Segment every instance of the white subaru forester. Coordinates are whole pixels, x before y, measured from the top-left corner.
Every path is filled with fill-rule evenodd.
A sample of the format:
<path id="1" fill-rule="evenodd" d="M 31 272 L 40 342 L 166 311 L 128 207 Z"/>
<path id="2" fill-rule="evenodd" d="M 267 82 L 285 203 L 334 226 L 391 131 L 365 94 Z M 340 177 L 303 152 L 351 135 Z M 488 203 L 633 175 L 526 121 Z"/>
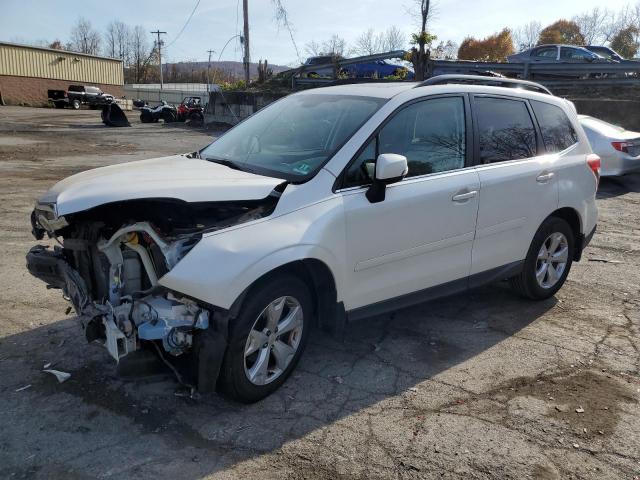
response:
<path id="1" fill-rule="evenodd" d="M 599 175 L 599 158 L 593 155 L 572 104 L 529 82 L 462 77 L 434 78 L 426 82 L 348 85 L 316 89 L 293 94 L 259 111 L 199 152 L 105 167 L 77 174 L 58 183 L 38 201 L 31 219 L 35 237 L 58 237 L 63 247 L 34 246 L 27 256 L 29 272 L 62 291 L 75 307 L 88 340 L 103 343 L 116 361 L 138 349 L 149 348 L 176 367 L 181 382 L 203 391 L 218 390 L 242 402 L 261 400 L 281 385 L 296 365 L 315 324 L 338 331 L 345 321 L 366 317 L 508 278 L 517 292 L 532 299 L 545 299 L 557 293 L 595 231 L 597 218 L 595 199 Z"/>

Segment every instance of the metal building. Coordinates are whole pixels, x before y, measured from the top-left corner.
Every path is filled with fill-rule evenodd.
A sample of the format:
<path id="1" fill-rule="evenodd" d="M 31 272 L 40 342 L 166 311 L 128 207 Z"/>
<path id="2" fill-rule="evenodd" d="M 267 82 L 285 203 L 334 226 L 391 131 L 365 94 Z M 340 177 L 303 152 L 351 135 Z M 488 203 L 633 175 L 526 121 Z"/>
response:
<path id="1" fill-rule="evenodd" d="M 70 84 L 77 84 L 98 86 L 104 91 L 118 97 L 123 96 L 123 64 L 121 60 L 66 51 L 0 42 L 0 103 L 18 105 L 41 105 L 47 103 L 47 90 L 52 89 L 67 90 Z"/>

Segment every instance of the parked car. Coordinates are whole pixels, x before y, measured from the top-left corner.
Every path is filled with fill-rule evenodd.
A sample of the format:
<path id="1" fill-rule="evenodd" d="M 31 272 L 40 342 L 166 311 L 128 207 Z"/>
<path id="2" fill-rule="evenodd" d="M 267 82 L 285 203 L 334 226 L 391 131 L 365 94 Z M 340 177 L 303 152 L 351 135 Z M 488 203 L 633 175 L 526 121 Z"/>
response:
<path id="1" fill-rule="evenodd" d="M 389 60 L 378 60 L 376 61 L 366 62 L 348 65 L 342 67 L 342 71 L 351 77 L 358 78 L 383 78 L 391 76 L 397 76 L 411 81 L 414 77 L 414 73 L 412 67 L 393 62 Z"/>
<path id="2" fill-rule="evenodd" d="M 544 63 L 610 63 L 612 60 L 600 57 L 599 55 L 585 48 L 571 45 L 554 45 L 543 45 L 532 48 L 507 57 L 508 63 L 521 63 L 525 62 Z"/>
<path id="3" fill-rule="evenodd" d="M 102 342 L 116 361 L 147 344 L 183 372 L 180 380 L 205 392 L 216 387 L 226 395 L 244 402 L 258 401 L 277 389 L 294 369 L 316 325 L 336 331 L 345 323 L 507 278 L 517 293 L 534 300 L 548 299 L 559 290 L 596 229 L 597 215 L 595 196 L 599 175 L 599 159 L 593 153 L 572 105 L 564 99 L 523 89 L 463 84 L 430 85 L 426 83 L 365 84 L 313 89 L 292 94 L 258 111 L 199 152 L 121 164 L 82 172 L 59 182 L 39 199 L 30 218 L 35 238 L 56 237 L 62 246 L 34 246 L 27 255 L 28 270 L 70 299 L 90 341 Z"/>
<path id="4" fill-rule="evenodd" d="M 140 119 L 141 123 L 148 123 L 157 122 L 161 119 L 166 123 L 175 122 L 177 119 L 177 108 L 169 104 L 165 101 L 163 101 L 155 107 L 146 106 L 146 105 L 140 108 Z"/>
<path id="5" fill-rule="evenodd" d="M 337 55 L 323 55 L 310 57 L 303 63 L 305 75 L 308 77 L 316 77 L 333 76 L 334 72 L 334 67 L 329 67 L 317 68 L 318 66 L 332 64 L 340 60 L 344 59 L 344 57 Z"/>
<path id="6" fill-rule="evenodd" d="M 79 109 L 81 105 L 88 105 L 91 109 L 96 109 L 114 101 L 113 95 L 105 93 L 99 88 L 94 86 L 74 85 L 70 85 L 67 91 L 61 90 L 48 90 L 49 101 L 53 103 L 56 108 L 64 108 L 68 106 L 74 109 Z"/>
<path id="7" fill-rule="evenodd" d="M 601 176 L 614 176 L 623 175 L 640 171 L 640 132 L 628 131 L 624 128 L 587 115 L 579 115 L 578 117 L 594 152 L 601 158 Z"/>

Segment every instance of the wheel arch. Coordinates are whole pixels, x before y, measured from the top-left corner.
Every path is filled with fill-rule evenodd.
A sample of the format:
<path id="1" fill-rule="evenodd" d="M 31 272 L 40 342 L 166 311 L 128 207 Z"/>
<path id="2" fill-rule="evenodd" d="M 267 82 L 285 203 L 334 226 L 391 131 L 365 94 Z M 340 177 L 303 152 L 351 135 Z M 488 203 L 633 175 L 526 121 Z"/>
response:
<path id="1" fill-rule="evenodd" d="M 582 247 L 584 235 L 582 231 L 582 221 L 578 212 L 574 208 L 568 207 L 564 207 L 556 210 L 547 218 L 554 217 L 564 219 L 569 225 L 573 233 L 575 245 L 574 252 L 574 260 L 579 262 L 582 252 Z"/>
<path id="2" fill-rule="evenodd" d="M 231 307 L 231 316 L 235 316 L 241 307 L 244 299 L 257 289 L 281 275 L 293 275 L 299 278 L 308 286 L 314 305 L 314 320 L 319 327 L 326 329 L 332 329 L 336 326 L 336 322 L 342 319 L 340 314 L 343 309 L 338 301 L 337 286 L 334 274 L 328 265 L 322 260 L 315 258 L 303 258 L 280 265 L 265 273 L 250 284 L 240 295 Z"/>

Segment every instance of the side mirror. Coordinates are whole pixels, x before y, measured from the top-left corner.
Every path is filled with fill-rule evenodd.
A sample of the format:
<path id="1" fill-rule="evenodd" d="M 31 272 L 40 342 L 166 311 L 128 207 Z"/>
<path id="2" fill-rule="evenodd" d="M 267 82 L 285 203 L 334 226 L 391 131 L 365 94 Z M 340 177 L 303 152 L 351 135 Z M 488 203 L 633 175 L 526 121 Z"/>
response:
<path id="1" fill-rule="evenodd" d="M 408 165 L 406 157 L 398 154 L 385 153 L 378 156 L 376 162 L 375 177 L 371 185 L 367 191 L 366 196 L 370 203 L 378 203 L 385 199 L 386 186 L 401 180 L 408 174 Z"/>

